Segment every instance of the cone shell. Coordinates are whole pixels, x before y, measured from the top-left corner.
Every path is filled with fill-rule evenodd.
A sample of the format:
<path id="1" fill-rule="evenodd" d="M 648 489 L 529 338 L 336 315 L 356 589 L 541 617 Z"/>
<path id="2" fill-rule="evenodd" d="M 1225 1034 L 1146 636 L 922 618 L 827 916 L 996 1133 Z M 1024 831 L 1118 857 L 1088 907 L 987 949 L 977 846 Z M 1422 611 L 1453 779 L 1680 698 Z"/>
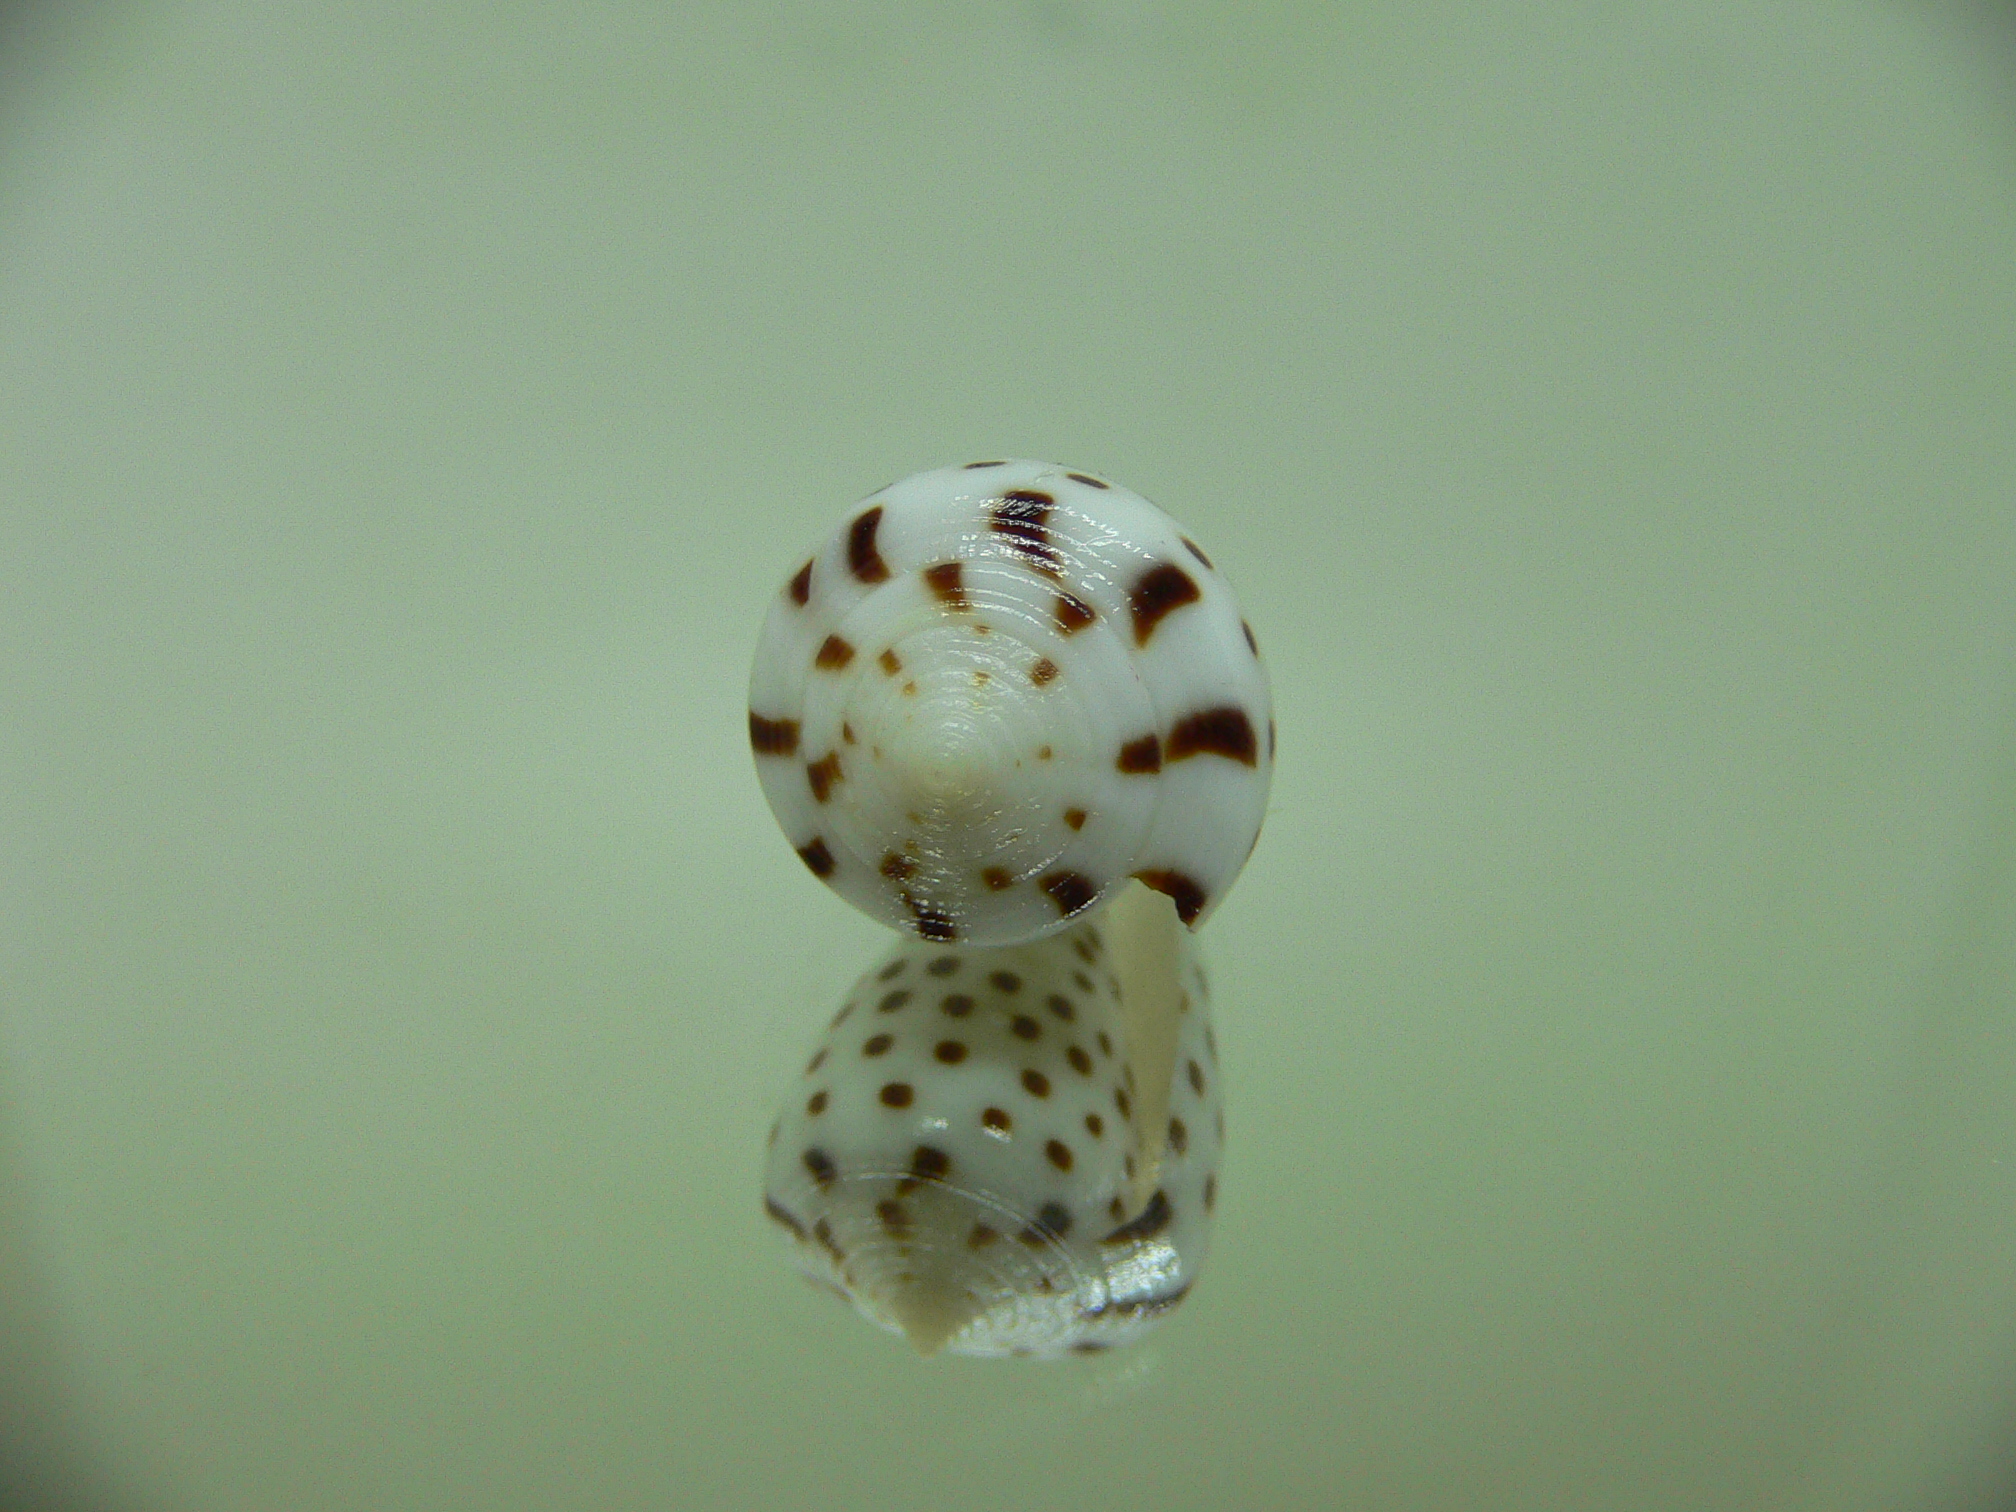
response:
<path id="1" fill-rule="evenodd" d="M 1135 877 L 1172 898 L 1184 923 L 1198 927 L 1228 889 L 1255 844 L 1265 807 L 1274 745 L 1269 683 L 1254 639 L 1222 574 L 1168 516 L 1136 494 L 1090 475 L 1039 462 L 1002 460 L 921 473 L 869 496 L 785 580 L 763 624 L 750 684 L 750 733 L 760 782 L 782 829 L 808 869 L 869 915 L 927 941 L 1001 946 L 1058 932 Z"/>
<path id="2" fill-rule="evenodd" d="M 1141 1086 L 1099 925 L 1088 920 L 1032 946 L 978 948 L 902 943 L 858 981 L 791 1086 L 771 1136 L 764 1205 L 805 1275 L 928 1354 L 1084 1354 L 1127 1342 L 1168 1313 L 1187 1295 L 1208 1244 L 1222 1131 L 1218 1075 L 1201 974 L 1187 957 L 1188 939 L 1171 923 L 1177 996 L 1174 1065 L 1161 1056 L 1167 1086 Z"/>

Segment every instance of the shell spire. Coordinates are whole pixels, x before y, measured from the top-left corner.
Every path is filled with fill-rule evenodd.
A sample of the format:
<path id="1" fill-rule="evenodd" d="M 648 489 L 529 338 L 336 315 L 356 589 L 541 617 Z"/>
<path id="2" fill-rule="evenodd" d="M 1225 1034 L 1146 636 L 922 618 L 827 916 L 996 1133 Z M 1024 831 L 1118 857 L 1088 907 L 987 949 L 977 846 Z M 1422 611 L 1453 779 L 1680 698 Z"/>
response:
<path id="1" fill-rule="evenodd" d="M 1004 945 L 1053 935 L 1109 899 L 1133 877 L 1170 898 L 1185 925 L 1201 926 L 1245 863 L 1263 819 L 1273 756 L 1271 693 L 1256 643 L 1222 574 L 1168 516 L 1137 494 L 1087 474 L 1035 461 L 994 461 L 920 473 L 869 496 L 788 576 L 765 619 L 751 676 L 749 729 L 759 777 L 773 812 L 806 867 L 863 911 L 926 942 Z"/>

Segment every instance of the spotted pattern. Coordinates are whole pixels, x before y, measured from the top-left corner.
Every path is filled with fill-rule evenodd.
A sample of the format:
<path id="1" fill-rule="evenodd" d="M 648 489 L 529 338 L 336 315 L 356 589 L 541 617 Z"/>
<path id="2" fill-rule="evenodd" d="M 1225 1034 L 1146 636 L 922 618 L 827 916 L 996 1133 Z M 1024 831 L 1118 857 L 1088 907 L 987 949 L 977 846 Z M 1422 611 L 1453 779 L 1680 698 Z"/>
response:
<path id="1" fill-rule="evenodd" d="M 864 512 L 854 520 L 848 530 L 847 555 L 849 570 L 856 579 L 865 584 L 877 584 L 887 580 L 892 575 L 878 548 L 877 538 L 884 511 L 883 506 L 877 505 Z"/>
<path id="2" fill-rule="evenodd" d="M 1199 601 L 1202 595 L 1195 580 L 1175 563 L 1162 563 L 1148 570 L 1137 579 L 1130 590 L 1128 603 L 1137 645 L 1146 646 L 1163 620 L 1176 610 Z"/>
<path id="3" fill-rule="evenodd" d="M 1184 1014 L 1166 1096 L 1153 1100 L 1154 1146 L 1145 1146 L 1137 1086 L 1117 994 L 1095 922 L 1079 922 L 1036 944 L 995 948 L 907 944 L 865 973 L 807 1063 L 775 1125 L 764 1201 L 769 1223 L 809 1277 L 884 1326 L 901 1331 L 916 1288 L 971 1288 L 978 1311 L 962 1323 L 956 1308 L 947 1350 L 977 1354 L 1067 1354 L 1124 1343 L 1170 1311 L 1191 1288 L 1215 1203 L 1219 1112 L 1201 976 L 1179 962 L 1180 983 L 1194 1005 Z M 873 1033 L 852 1029 L 855 1005 L 877 1025 Z M 930 1304 L 918 1317 L 944 1318 L 944 1304 Z M 967 1281 L 958 1256 L 982 1268 Z M 999 1309 L 976 1299 L 1001 1296 Z"/>

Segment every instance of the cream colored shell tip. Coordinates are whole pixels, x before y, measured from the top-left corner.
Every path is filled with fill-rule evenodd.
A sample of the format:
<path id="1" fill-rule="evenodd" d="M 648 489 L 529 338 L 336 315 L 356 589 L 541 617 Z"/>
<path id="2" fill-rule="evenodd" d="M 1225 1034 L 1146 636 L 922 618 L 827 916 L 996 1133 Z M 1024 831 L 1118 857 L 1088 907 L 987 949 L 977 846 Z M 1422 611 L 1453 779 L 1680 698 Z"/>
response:
<path id="1" fill-rule="evenodd" d="M 1185 924 L 1198 927 L 1230 886 L 1253 848 L 1264 815 L 1274 747 L 1268 677 L 1228 582 L 1171 518 L 1135 493 L 1086 474 L 1035 461 L 994 461 L 919 473 L 869 496 L 781 585 L 761 631 L 750 684 L 750 735 L 763 790 L 787 838 L 811 871 L 868 914 L 928 941 L 1002 945 L 1046 936 L 1110 897 L 1131 875 L 1170 897 Z"/>

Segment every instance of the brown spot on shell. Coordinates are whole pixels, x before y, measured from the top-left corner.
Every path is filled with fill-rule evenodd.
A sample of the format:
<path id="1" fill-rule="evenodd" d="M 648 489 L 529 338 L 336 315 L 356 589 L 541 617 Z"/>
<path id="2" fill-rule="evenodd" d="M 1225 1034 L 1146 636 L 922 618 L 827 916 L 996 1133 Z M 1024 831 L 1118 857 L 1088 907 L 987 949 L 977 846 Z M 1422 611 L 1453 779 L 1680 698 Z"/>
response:
<path id="1" fill-rule="evenodd" d="M 1072 594 L 1059 592 L 1053 603 L 1053 618 L 1061 633 L 1067 635 L 1074 634 L 1093 623 L 1097 616 L 1093 609 Z"/>
<path id="2" fill-rule="evenodd" d="M 1131 1121 L 1131 1102 L 1127 1093 L 1124 1088 L 1114 1088 L 1114 1100 L 1116 1108 L 1123 1120 Z"/>
<path id="3" fill-rule="evenodd" d="M 1020 1078 L 1025 1091 L 1038 1098 L 1047 1098 L 1050 1092 L 1050 1085 L 1047 1077 L 1037 1070 L 1030 1068 L 1023 1071 Z"/>
<path id="4" fill-rule="evenodd" d="M 814 563 L 809 558 L 791 579 L 788 586 L 788 593 L 793 602 L 803 607 L 809 600 L 810 586 Z"/>
<path id="5" fill-rule="evenodd" d="M 908 1107 L 914 1099 L 914 1089 L 906 1082 L 893 1082 L 884 1085 L 880 1090 L 879 1099 L 885 1106 L 898 1109 Z"/>
<path id="6" fill-rule="evenodd" d="M 906 891 L 900 896 L 912 914 L 916 931 L 922 939 L 939 942 L 955 940 L 959 935 L 954 919 L 942 910 L 920 900 Z"/>
<path id="7" fill-rule="evenodd" d="M 1068 870 L 1056 870 L 1038 879 L 1038 885 L 1050 896 L 1064 916 L 1069 917 L 1081 912 L 1097 898 L 1099 890 L 1092 882 L 1081 874 Z"/>
<path id="8" fill-rule="evenodd" d="M 806 1111 L 809 1116 L 818 1116 L 822 1114 L 828 1104 L 829 1096 L 826 1090 L 822 1089 L 813 1094 L 807 1100 Z"/>
<path id="9" fill-rule="evenodd" d="M 914 874 L 917 868 L 914 861 L 894 851 L 885 853 L 878 866 L 880 874 L 893 880 L 905 880 Z"/>
<path id="10" fill-rule="evenodd" d="M 1090 1055 L 1081 1047 L 1075 1044 L 1068 1047 L 1066 1053 L 1067 1059 L 1074 1069 L 1082 1075 L 1090 1076 L 1094 1068 Z"/>
<path id="11" fill-rule="evenodd" d="M 820 1147 L 808 1147 L 801 1156 L 801 1161 L 817 1185 L 823 1188 L 830 1185 L 837 1178 L 837 1168 L 831 1157 Z"/>
<path id="12" fill-rule="evenodd" d="M 963 565 L 957 559 L 932 564 L 923 570 L 924 581 L 936 599 L 947 608 L 961 612 L 969 610 L 971 606 L 963 586 Z"/>
<path id="13" fill-rule="evenodd" d="M 1001 867 L 987 867 L 982 870 L 980 875 L 984 884 L 989 890 L 996 891 L 1004 890 L 1012 886 L 1014 881 L 1013 875 Z"/>
<path id="14" fill-rule="evenodd" d="M 1056 664 L 1050 658 L 1044 657 L 1038 660 L 1030 670 L 1029 677 L 1032 684 L 1040 687 L 1048 684 L 1058 676 L 1059 670 Z"/>
<path id="15" fill-rule="evenodd" d="M 821 645 L 815 657 L 815 666 L 823 670 L 837 670 L 845 667 L 853 659 L 854 649 L 851 644 L 836 634 L 830 634 Z"/>
<path id="16" fill-rule="evenodd" d="M 790 719 L 771 720 L 752 711 L 749 715 L 749 729 L 752 748 L 757 755 L 788 756 L 794 754 L 798 747 L 800 727 L 798 721 Z"/>
<path id="17" fill-rule="evenodd" d="M 1017 489 L 1006 491 L 990 513 L 991 530 L 1002 537 L 1011 550 L 1046 573 L 1053 573 L 1061 559 L 1049 540 L 1046 522 L 1055 501 L 1051 494 L 1037 490 Z"/>
<path id="18" fill-rule="evenodd" d="M 894 676 L 902 670 L 902 662 L 893 649 L 885 649 L 878 655 L 878 664 L 886 675 Z"/>
<path id="19" fill-rule="evenodd" d="M 1136 582 L 1130 592 L 1129 605 L 1137 645 L 1146 646 L 1163 619 L 1169 614 L 1200 599 L 1201 593 L 1193 579 L 1175 563 L 1163 563 L 1148 570 Z"/>
<path id="20" fill-rule="evenodd" d="M 952 1163 L 950 1156 L 936 1147 L 920 1144 L 913 1152 L 910 1168 L 910 1176 L 917 1181 L 940 1181 L 949 1173 Z"/>
<path id="21" fill-rule="evenodd" d="M 978 1249 L 986 1247 L 998 1241 L 999 1235 L 996 1230 L 983 1223 L 976 1223 L 969 1234 L 967 1242 L 970 1248 Z"/>
<path id="22" fill-rule="evenodd" d="M 1103 1137 L 1103 1121 L 1098 1113 L 1087 1113 L 1084 1118 L 1084 1124 L 1089 1134 L 1095 1138 Z"/>
<path id="23" fill-rule="evenodd" d="M 912 995 L 909 990 L 899 988 L 886 993 L 877 1005 L 877 1011 L 885 1014 L 897 1011 L 907 1004 Z"/>
<path id="24" fill-rule="evenodd" d="M 1139 1214 L 1132 1220 L 1116 1228 L 1101 1238 L 1100 1243 L 1110 1245 L 1138 1242 L 1155 1237 L 1168 1228 L 1173 1216 L 1172 1208 L 1164 1190 L 1157 1188 Z"/>
<path id="25" fill-rule="evenodd" d="M 856 744 L 856 737 L 850 722 L 843 720 L 841 732 L 843 743 L 850 744 Z"/>
<path id="26" fill-rule="evenodd" d="M 907 959 L 900 957 L 886 964 L 877 974 L 877 980 L 888 981 L 900 976 L 907 968 L 908 963 Z"/>
<path id="27" fill-rule="evenodd" d="M 975 1002 L 971 996 L 961 993 L 947 994 L 941 1001 L 941 1010 L 949 1016 L 961 1019 L 971 1014 Z"/>
<path id="28" fill-rule="evenodd" d="M 1249 624 L 1242 619 L 1241 628 L 1250 652 L 1257 658 L 1259 654 L 1257 640 Z"/>
<path id="29" fill-rule="evenodd" d="M 1215 1172 L 1207 1175 L 1203 1190 L 1203 1203 L 1207 1214 L 1215 1209 L 1216 1181 Z"/>
<path id="30" fill-rule="evenodd" d="M 1045 1154 L 1050 1163 L 1060 1171 L 1071 1171 L 1074 1161 L 1072 1151 L 1063 1141 L 1052 1139 L 1045 1144 Z"/>
<path id="31" fill-rule="evenodd" d="M 996 1107 L 989 1107 L 982 1111 L 981 1120 L 984 1127 L 998 1133 L 1009 1133 L 1012 1129 L 1012 1118 L 1006 1111 Z"/>
<path id="32" fill-rule="evenodd" d="M 1270 716 L 1268 723 L 1268 756 L 1270 760 L 1274 759 L 1276 748 L 1276 731 L 1274 719 Z"/>
<path id="33" fill-rule="evenodd" d="M 1065 475 L 1073 481 L 1095 488 L 1103 490 L 1108 489 L 1110 485 L 1096 477 L 1076 472 L 1070 472 Z"/>
<path id="34" fill-rule="evenodd" d="M 808 1076 L 816 1072 L 828 1057 L 829 1052 L 827 1048 L 823 1047 L 811 1057 L 807 1065 L 805 1073 Z"/>
<path id="35" fill-rule="evenodd" d="M 845 776 L 837 751 L 830 751 L 819 762 L 807 764 L 807 778 L 816 801 L 822 804 L 828 801 L 832 786 Z"/>
<path id="36" fill-rule="evenodd" d="M 1072 808 L 1066 810 L 1063 815 L 1064 822 L 1074 831 L 1081 830 L 1088 816 L 1086 811 L 1081 808 Z"/>
<path id="37" fill-rule="evenodd" d="M 947 1039 L 938 1042 L 934 1048 L 934 1054 L 937 1060 L 948 1065 L 958 1064 L 966 1058 L 968 1053 L 966 1045 L 960 1041 Z"/>
<path id="38" fill-rule="evenodd" d="M 808 1237 L 807 1232 L 795 1216 L 774 1199 L 766 1194 L 764 1201 L 764 1208 L 767 1215 L 789 1231 L 799 1242 L 804 1242 Z"/>
<path id="39" fill-rule="evenodd" d="M 877 505 L 865 511 L 851 523 L 848 534 L 848 561 L 850 570 L 857 579 L 864 583 L 873 584 L 884 582 L 890 577 L 890 571 L 879 553 L 877 534 L 883 514 L 883 506 Z"/>
<path id="40" fill-rule="evenodd" d="M 1011 1022 L 1011 1032 L 1025 1041 L 1032 1041 L 1038 1038 L 1042 1031 L 1040 1023 L 1035 1019 L 1027 1015 L 1016 1015 Z"/>
<path id="41" fill-rule="evenodd" d="M 1182 1119 L 1173 1117 L 1169 1120 L 1168 1133 L 1168 1142 L 1170 1147 L 1176 1154 L 1181 1155 L 1187 1152 L 1188 1130 Z"/>
<path id="42" fill-rule="evenodd" d="M 945 955 L 936 958 L 927 965 L 926 970 L 931 976 L 944 977 L 956 974 L 961 964 L 959 957 L 955 955 Z"/>
<path id="43" fill-rule="evenodd" d="M 1037 756 L 1039 760 L 1048 761 L 1052 759 L 1053 755 L 1053 750 L 1050 744 L 1042 744 L 1037 751 Z"/>
<path id="44" fill-rule="evenodd" d="M 968 462 L 962 466 L 967 470 L 991 468 L 1006 465 L 1004 461 L 997 460 Z"/>
<path id="45" fill-rule="evenodd" d="M 886 1053 L 893 1045 L 893 1035 L 886 1033 L 878 1033 L 864 1042 L 862 1048 L 863 1057 L 878 1057 Z"/>
<path id="46" fill-rule="evenodd" d="M 1186 549 L 1207 569 L 1213 569 L 1213 564 L 1209 558 L 1195 542 L 1186 536 L 1178 536 Z"/>
<path id="47" fill-rule="evenodd" d="M 835 861 L 823 838 L 815 836 L 807 845 L 798 848 L 796 853 L 814 875 L 823 878 L 831 875 L 835 868 Z"/>
<path id="48" fill-rule="evenodd" d="M 1135 878 L 1150 888 L 1171 898 L 1184 925 L 1193 925 L 1209 900 L 1202 887 L 1186 874 L 1172 869 L 1148 869 L 1134 873 Z"/>
<path id="49" fill-rule="evenodd" d="M 1116 768 L 1125 775 L 1147 775 L 1159 772 L 1162 765 L 1162 749 L 1160 737 L 1152 732 L 1122 745 L 1116 760 Z"/>
<path id="50" fill-rule="evenodd" d="M 1205 1090 L 1205 1078 L 1199 1063 L 1194 1059 L 1187 1059 L 1187 1075 L 1194 1092 L 1201 1097 Z"/>
<path id="51" fill-rule="evenodd" d="M 1257 764 L 1257 744 L 1254 729 L 1244 709 L 1236 705 L 1224 705 L 1197 711 L 1179 720 L 1171 730 L 1165 748 L 1165 759 L 1172 762 L 1203 754 L 1213 754 L 1251 766 Z"/>
<path id="52" fill-rule="evenodd" d="M 1069 1022 L 1075 1020 L 1075 1007 L 1069 998 L 1057 993 L 1051 993 L 1046 1000 L 1046 1005 L 1053 1014 L 1062 1021 Z"/>
<path id="53" fill-rule="evenodd" d="M 1022 985 L 1022 980 L 1019 975 L 1007 970 L 997 970 L 989 974 L 989 980 L 997 989 L 1005 993 L 1014 993 L 1019 991 Z"/>
<path id="54" fill-rule="evenodd" d="M 877 1203 L 878 1218 L 885 1228 L 894 1231 L 907 1231 L 911 1224 L 910 1215 L 902 1203 L 893 1198 L 886 1198 Z"/>

